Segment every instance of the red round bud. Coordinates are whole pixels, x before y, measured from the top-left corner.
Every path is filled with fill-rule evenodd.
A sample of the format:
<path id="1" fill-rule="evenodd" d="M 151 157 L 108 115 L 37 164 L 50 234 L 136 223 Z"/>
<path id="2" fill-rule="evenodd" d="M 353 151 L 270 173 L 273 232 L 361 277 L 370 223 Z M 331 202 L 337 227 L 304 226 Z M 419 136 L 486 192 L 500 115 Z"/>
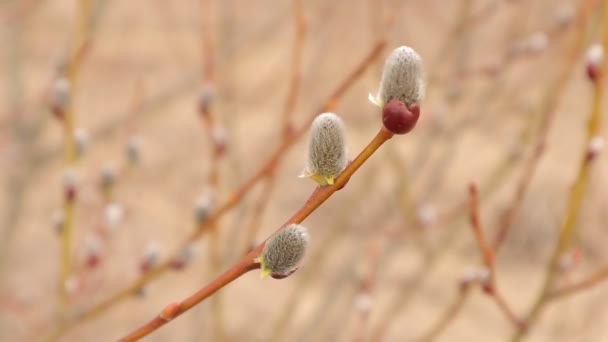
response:
<path id="1" fill-rule="evenodd" d="M 411 105 L 409 110 L 404 103 L 395 99 L 386 104 L 383 109 L 383 124 L 389 131 L 395 134 L 405 134 L 411 131 L 415 126 L 418 120 L 420 111 L 419 105 L 415 103 Z"/>
<path id="2" fill-rule="evenodd" d="M 586 68 L 587 75 L 590 80 L 595 83 L 598 79 L 600 75 L 600 68 L 598 64 L 594 63 L 587 63 Z"/>

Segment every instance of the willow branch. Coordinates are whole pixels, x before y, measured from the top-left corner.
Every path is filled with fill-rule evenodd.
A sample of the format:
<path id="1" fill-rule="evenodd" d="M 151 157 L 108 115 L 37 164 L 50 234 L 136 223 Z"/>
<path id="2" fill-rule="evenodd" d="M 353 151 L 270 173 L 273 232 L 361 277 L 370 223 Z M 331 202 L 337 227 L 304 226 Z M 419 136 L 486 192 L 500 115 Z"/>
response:
<path id="1" fill-rule="evenodd" d="M 259 264 L 254 261 L 263 251 L 266 241 L 265 241 L 246 255 L 235 265 L 215 280 L 200 290 L 177 305 L 173 304 L 166 308 L 172 307 L 170 316 L 166 314 L 166 309 L 150 321 L 119 340 L 123 342 L 136 341 L 156 330 L 212 295 L 216 292 L 248 271 L 259 267 Z M 284 229 L 287 225 L 295 223 L 300 223 L 318 208 L 337 191 L 344 187 L 350 178 L 369 158 L 381 146 L 394 135 L 383 126 L 375 137 L 359 155 L 353 160 L 336 180 L 334 185 L 323 187 L 317 187 L 305 204 L 286 222 L 277 231 Z"/>

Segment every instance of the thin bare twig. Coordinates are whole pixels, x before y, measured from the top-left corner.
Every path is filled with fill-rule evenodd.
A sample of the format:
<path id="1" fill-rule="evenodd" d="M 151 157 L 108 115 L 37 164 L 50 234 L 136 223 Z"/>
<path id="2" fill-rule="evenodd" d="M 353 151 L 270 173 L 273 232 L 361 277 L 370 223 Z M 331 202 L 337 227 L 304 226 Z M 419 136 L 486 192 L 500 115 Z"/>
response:
<path id="1" fill-rule="evenodd" d="M 559 275 L 559 260 L 569 247 L 575 232 L 577 219 L 584 200 L 592 162 L 595 158 L 590 155 L 589 146 L 592 139 L 598 135 L 601 127 L 603 100 L 606 84 L 605 72 L 608 68 L 608 59 L 604 59 L 599 77 L 595 80 L 591 112 L 589 116 L 586 141 L 578 172 L 577 177 L 571 190 L 566 213 L 565 213 L 554 250 L 550 260 L 542 289 L 526 317 L 527 322 L 530 326 L 539 319 L 551 296 L 554 284 Z M 608 25 L 606 21 L 608 17 L 608 7 L 605 3 L 601 14 L 604 22 L 603 47 L 605 52 L 608 48 Z M 513 336 L 512 341 L 519 341 L 525 337 L 527 330 L 519 330 Z M 589 2 L 589 11 L 593 6 L 593 2 Z"/>

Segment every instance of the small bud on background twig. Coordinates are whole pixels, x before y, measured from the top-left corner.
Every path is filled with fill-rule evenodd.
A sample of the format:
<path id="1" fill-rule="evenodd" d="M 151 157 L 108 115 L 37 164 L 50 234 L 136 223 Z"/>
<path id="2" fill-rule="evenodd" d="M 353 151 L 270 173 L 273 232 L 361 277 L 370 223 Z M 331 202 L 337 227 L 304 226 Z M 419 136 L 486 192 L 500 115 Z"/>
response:
<path id="1" fill-rule="evenodd" d="M 70 99 L 70 85 L 68 80 L 64 77 L 58 77 L 52 82 L 49 101 L 51 109 L 53 113 L 58 119 L 62 119 L 68 103 Z"/>
<path id="2" fill-rule="evenodd" d="M 213 85 L 208 83 L 204 85 L 199 94 L 198 101 L 199 110 L 201 114 L 207 114 L 209 111 L 214 99 L 215 95 L 215 89 Z"/>
<path id="3" fill-rule="evenodd" d="M 51 216 L 51 220 L 53 228 L 57 234 L 61 234 L 63 230 L 65 222 L 65 216 L 63 211 L 58 209 L 53 212 Z"/>
<path id="4" fill-rule="evenodd" d="M 140 272 L 145 273 L 157 265 L 160 257 L 160 248 L 157 243 L 151 242 L 146 247 L 140 265 Z"/>
<path id="5" fill-rule="evenodd" d="M 181 270 L 185 268 L 192 260 L 194 258 L 195 252 L 194 246 L 191 244 L 189 244 L 182 249 L 178 257 L 171 262 L 171 267 L 175 270 Z"/>
<path id="6" fill-rule="evenodd" d="M 110 233 L 114 231 L 123 219 L 124 217 L 124 209 L 120 204 L 116 203 L 110 203 L 105 206 L 104 212 L 104 223 L 106 228 Z"/>
<path id="7" fill-rule="evenodd" d="M 211 139 L 214 145 L 217 152 L 218 153 L 222 153 L 225 151 L 228 144 L 228 134 L 226 130 L 223 126 L 219 125 L 215 125 L 217 126 L 213 127 Z"/>
<path id="8" fill-rule="evenodd" d="M 487 267 L 477 267 L 469 269 L 465 273 L 461 279 L 461 285 L 467 286 L 472 283 L 477 282 L 483 285 L 489 281 L 490 277 L 490 272 Z"/>
<path id="9" fill-rule="evenodd" d="M 597 156 L 602 151 L 604 147 L 605 141 L 603 137 L 604 136 L 599 136 L 594 136 L 589 142 L 587 153 L 587 160 L 590 161 L 594 160 Z"/>
<path id="10" fill-rule="evenodd" d="M 309 240 L 309 236 L 305 227 L 297 224 L 291 224 L 274 235 L 267 241 L 263 251 L 255 261 L 261 263 L 262 277 L 270 275 L 274 278 L 279 279 L 285 278 L 297 270 L 299 263 L 305 254 Z"/>
<path id="11" fill-rule="evenodd" d="M 423 67 L 421 58 L 416 51 L 409 47 L 405 46 L 401 46 L 393 51 L 386 60 L 377 96 L 369 95 L 369 99 L 381 108 L 391 100 L 396 99 L 404 103 L 408 107 L 414 103 L 420 103 L 424 95 L 425 88 L 423 78 Z"/>
<path id="12" fill-rule="evenodd" d="M 356 310 L 360 312 L 365 314 L 370 312 L 372 307 L 373 301 L 372 297 L 369 294 L 365 292 L 360 292 L 355 295 L 354 300 L 354 306 Z"/>
<path id="13" fill-rule="evenodd" d="M 437 214 L 436 210 L 434 206 L 428 203 L 424 203 L 420 205 L 419 204 L 417 212 L 418 220 L 423 227 L 429 227 L 433 225 L 437 220 Z"/>
<path id="14" fill-rule="evenodd" d="M 101 258 L 101 251 L 103 243 L 97 236 L 93 235 L 87 237 L 85 241 L 85 264 L 90 268 L 94 268 L 99 265 Z"/>
<path id="15" fill-rule="evenodd" d="M 116 179 L 116 172 L 113 166 L 105 164 L 101 169 L 100 184 L 101 189 L 105 192 L 109 192 L 113 187 L 115 183 Z"/>
<path id="16" fill-rule="evenodd" d="M 561 4 L 557 9 L 555 13 L 555 18 L 556 24 L 560 27 L 564 27 L 570 24 L 574 18 L 576 13 L 574 8 L 569 4 Z"/>
<path id="17" fill-rule="evenodd" d="M 78 176 L 76 170 L 72 168 L 68 168 L 65 172 L 63 181 L 64 191 L 64 197 L 67 202 L 72 202 L 76 199 L 77 190 Z"/>
<path id="18" fill-rule="evenodd" d="M 300 177 L 308 177 L 312 179 L 322 186 L 333 184 L 336 177 L 344 170 L 348 163 L 347 159 L 345 130 L 342 120 L 336 115 L 332 113 L 323 113 L 316 118 L 312 124 L 309 142 L 306 166 Z"/>
<path id="19" fill-rule="evenodd" d="M 85 129 L 81 128 L 77 128 L 74 132 L 74 138 L 76 149 L 76 154 L 78 158 L 80 158 L 84 156 L 88 148 L 89 142 L 89 135 L 88 133 Z"/>
<path id="20" fill-rule="evenodd" d="M 601 72 L 601 67 L 603 63 L 604 57 L 604 50 L 602 45 L 598 44 L 592 44 L 588 49 L 586 55 L 586 67 L 587 75 L 592 82 L 596 82 Z"/>
<path id="21" fill-rule="evenodd" d="M 213 208 L 213 205 L 215 201 L 215 196 L 211 190 L 207 190 L 199 197 L 196 203 L 195 208 L 195 215 L 196 223 L 200 226 L 206 222 L 209 217 L 211 212 Z"/>
<path id="22" fill-rule="evenodd" d="M 126 151 L 126 157 L 130 164 L 134 165 L 136 164 L 140 161 L 141 157 L 141 147 L 142 143 L 140 138 L 137 136 L 131 136 L 127 144 Z"/>

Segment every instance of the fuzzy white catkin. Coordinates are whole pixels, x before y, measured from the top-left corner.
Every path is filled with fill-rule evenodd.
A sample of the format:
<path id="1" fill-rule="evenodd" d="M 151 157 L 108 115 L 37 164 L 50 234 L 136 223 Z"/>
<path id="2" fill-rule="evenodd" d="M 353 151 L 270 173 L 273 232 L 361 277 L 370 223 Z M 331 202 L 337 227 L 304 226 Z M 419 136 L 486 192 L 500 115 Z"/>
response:
<path id="1" fill-rule="evenodd" d="M 422 59 L 416 51 L 409 47 L 405 46 L 401 46 L 393 51 L 386 60 L 377 96 L 382 105 L 387 104 L 390 100 L 397 99 L 404 103 L 408 106 L 414 103 L 419 103 L 424 96 L 424 88 Z"/>
<path id="2" fill-rule="evenodd" d="M 347 164 L 346 139 L 344 125 L 342 121 L 336 114 L 330 113 L 323 113 L 316 118 L 312 124 L 306 166 L 303 175 L 309 177 L 320 176 L 325 180 L 326 184 L 333 184 L 333 179 L 341 173 L 345 168 Z"/>
<path id="3" fill-rule="evenodd" d="M 296 269 L 298 264 L 305 254 L 309 240 L 309 236 L 305 227 L 297 224 L 292 224 L 278 232 L 267 241 L 260 258 L 263 265 L 263 270 L 271 274 L 287 275 Z"/>

